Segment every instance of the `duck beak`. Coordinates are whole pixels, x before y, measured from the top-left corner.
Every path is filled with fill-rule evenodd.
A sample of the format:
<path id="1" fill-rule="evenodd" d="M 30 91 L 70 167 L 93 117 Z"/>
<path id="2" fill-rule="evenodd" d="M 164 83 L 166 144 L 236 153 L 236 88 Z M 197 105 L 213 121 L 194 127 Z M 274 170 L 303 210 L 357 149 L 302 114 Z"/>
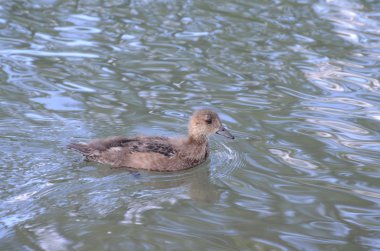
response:
<path id="1" fill-rule="evenodd" d="M 228 130 L 223 127 L 219 127 L 221 128 L 215 133 L 231 139 L 234 139 L 234 137 Z"/>

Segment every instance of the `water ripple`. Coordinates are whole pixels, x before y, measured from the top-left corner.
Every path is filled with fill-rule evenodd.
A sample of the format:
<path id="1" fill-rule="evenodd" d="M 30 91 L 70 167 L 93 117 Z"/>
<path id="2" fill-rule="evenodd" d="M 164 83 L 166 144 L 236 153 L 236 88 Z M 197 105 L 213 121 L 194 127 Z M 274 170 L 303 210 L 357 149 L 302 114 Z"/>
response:
<path id="1" fill-rule="evenodd" d="M 379 245 L 379 146 L 379 74 L 380 42 L 378 5 L 376 1 L 245 1 L 241 0 L 217 3 L 200 1 L 103 1 L 97 2 L 52 0 L 48 1 L 3 1 L 0 7 L 0 74 L 2 83 L 0 87 L 0 172 L 2 179 L 0 186 L 0 240 L 4 250 L 36 249 L 73 250 L 109 249 L 148 250 L 205 250 L 377 250 Z M 161 135 L 181 134 L 186 131 L 187 120 L 192 110 L 210 106 L 219 113 L 224 123 L 237 138 L 233 141 L 212 137 L 210 159 L 196 168 L 176 173 L 131 172 L 86 162 L 64 147 L 73 139 L 86 139 L 117 134 L 124 135 L 142 134 Z"/>
<path id="2" fill-rule="evenodd" d="M 10 50 L 0 50 L 0 53 L 5 56 L 20 55 L 36 56 L 45 57 L 68 57 L 89 58 L 98 58 L 99 56 L 95 54 L 90 53 L 76 52 L 55 52 L 49 51 L 29 50 L 20 50 L 22 49 L 17 50 L 13 49 L 8 49 Z"/>

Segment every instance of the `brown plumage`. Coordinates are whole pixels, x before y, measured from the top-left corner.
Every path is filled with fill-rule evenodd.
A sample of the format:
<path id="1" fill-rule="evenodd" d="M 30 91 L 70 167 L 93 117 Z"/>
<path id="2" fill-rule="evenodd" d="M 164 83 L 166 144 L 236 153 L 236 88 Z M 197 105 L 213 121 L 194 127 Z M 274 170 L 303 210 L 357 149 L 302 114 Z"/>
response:
<path id="1" fill-rule="evenodd" d="M 88 143 L 72 143 L 68 145 L 69 148 L 74 149 L 82 153 L 88 161 L 93 161 L 117 167 L 126 167 L 156 171 L 174 171 L 187 169 L 200 164 L 206 160 L 208 156 L 208 135 L 216 133 L 232 139 L 234 138 L 223 126 L 218 116 L 215 112 L 208 110 L 200 110 L 193 113 L 191 118 L 189 124 L 187 137 L 179 138 L 144 136 L 130 138 L 121 136 L 93 140 Z"/>

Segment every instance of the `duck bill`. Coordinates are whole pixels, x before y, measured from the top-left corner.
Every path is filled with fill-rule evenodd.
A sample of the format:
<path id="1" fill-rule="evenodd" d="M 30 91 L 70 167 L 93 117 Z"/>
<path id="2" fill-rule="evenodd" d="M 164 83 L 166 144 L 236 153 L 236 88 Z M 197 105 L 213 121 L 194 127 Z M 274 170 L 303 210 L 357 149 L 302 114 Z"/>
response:
<path id="1" fill-rule="evenodd" d="M 215 133 L 218 134 L 227 138 L 234 139 L 234 137 L 228 130 L 223 127 L 222 127 Z"/>

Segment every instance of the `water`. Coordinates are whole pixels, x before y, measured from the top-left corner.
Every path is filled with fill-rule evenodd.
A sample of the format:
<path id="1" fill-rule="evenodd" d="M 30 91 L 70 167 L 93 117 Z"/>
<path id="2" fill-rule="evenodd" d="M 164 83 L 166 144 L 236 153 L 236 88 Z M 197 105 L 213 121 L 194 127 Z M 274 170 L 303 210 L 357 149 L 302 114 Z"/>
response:
<path id="1" fill-rule="evenodd" d="M 27 1 L 3 1 L 0 7 L 0 176 L 0 250 L 380 250 L 380 189 L 379 185 L 380 119 L 380 5 L 378 1 L 311 0 L 235 1 L 96 1 L 31 0 Z M 187 120 L 193 110 L 202 107 L 211 107 L 220 113 L 221 118 L 237 139 L 232 141 L 212 136 L 210 160 L 198 167 L 187 171 L 169 174 L 129 171 L 83 162 L 81 156 L 64 148 L 69 142 L 116 135 L 173 135 L 185 133 Z"/>

